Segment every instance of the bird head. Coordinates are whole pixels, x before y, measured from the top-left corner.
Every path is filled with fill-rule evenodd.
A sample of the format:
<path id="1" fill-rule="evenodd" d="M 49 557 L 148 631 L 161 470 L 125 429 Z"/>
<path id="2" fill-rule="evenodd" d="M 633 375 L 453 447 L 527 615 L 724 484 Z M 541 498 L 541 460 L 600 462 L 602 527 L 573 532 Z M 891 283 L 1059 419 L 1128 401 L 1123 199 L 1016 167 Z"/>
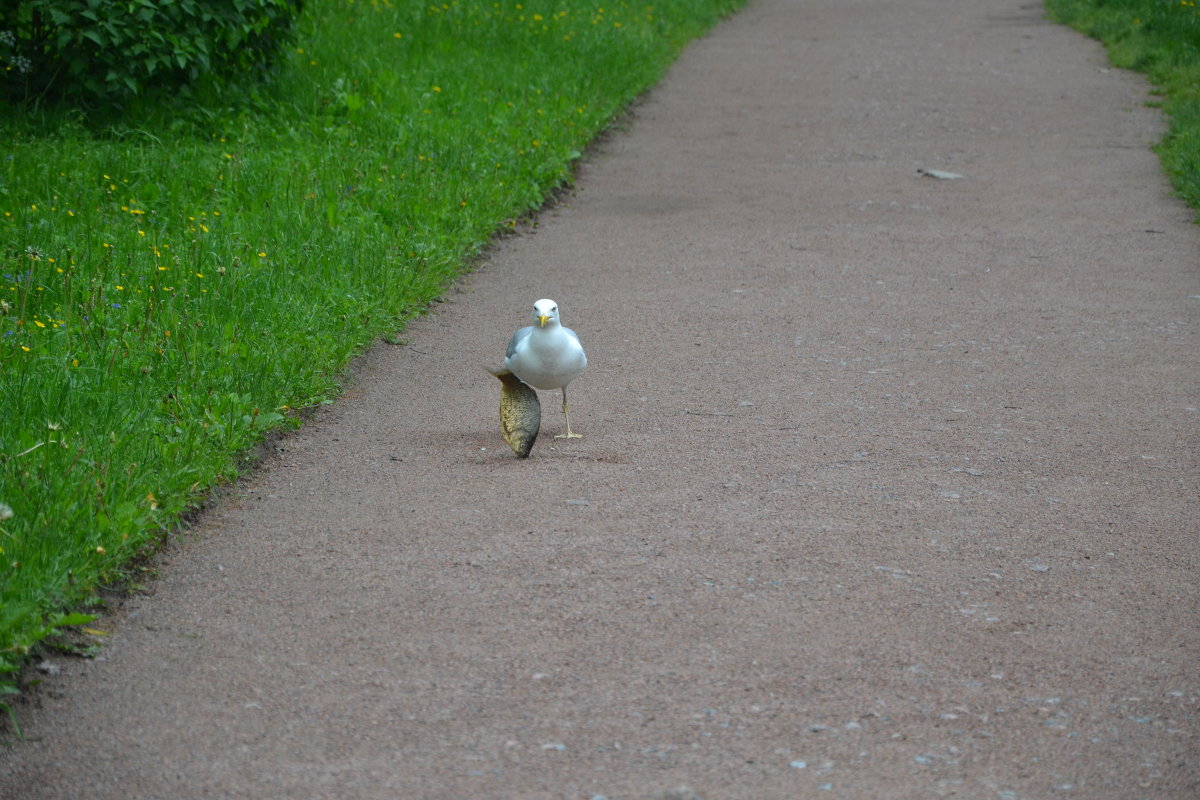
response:
<path id="1" fill-rule="evenodd" d="M 533 318 L 538 327 L 544 328 L 552 322 L 557 323 L 559 319 L 558 307 L 554 300 L 547 299 L 541 299 L 534 303 Z"/>

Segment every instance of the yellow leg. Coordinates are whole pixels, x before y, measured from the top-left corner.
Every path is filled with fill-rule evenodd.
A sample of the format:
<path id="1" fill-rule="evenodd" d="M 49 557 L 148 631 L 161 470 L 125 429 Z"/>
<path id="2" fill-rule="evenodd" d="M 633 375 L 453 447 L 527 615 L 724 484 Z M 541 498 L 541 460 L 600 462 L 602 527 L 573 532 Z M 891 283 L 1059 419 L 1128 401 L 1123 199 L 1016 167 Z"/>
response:
<path id="1" fill-rule="evenodd" d="M 582 434 L 578 434 L 571 431 L 569 421 L 567 397 L 565 387 L 562 389 L 563 397 L 563 401 L 562 408 L 566 425 L 566 433 L 556 435 L 555 438 L 583 438 Z"/>

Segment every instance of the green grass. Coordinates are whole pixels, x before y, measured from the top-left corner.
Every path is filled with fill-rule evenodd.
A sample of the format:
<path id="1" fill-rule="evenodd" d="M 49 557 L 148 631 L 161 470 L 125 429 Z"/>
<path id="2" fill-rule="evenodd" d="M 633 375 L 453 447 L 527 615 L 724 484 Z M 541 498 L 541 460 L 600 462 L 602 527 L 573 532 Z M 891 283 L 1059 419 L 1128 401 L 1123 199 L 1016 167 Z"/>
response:
<path id="1" fill-rule="evenodd" d="M 1113 65 L 1146 73 L 1162 97 L 1161 105 L 1168 119 L 1169 130 L 1156 149 L 1165 169 L 1182 198 L 1194 209 L 1200 209 L 1200 6 L 1193 0 L 1047 0 L 1046 7 L 1051 18 L 1071 26 L 1104 42 Z"/>
<path id="2" fill-rule="evenodd" d="M 279 70 L 266 83 L 247 80 L 236 92 L 202 87 L 186 99 L 149 98 L 104 116 L 61 109 L 0 109 L 0 321 L 0 690 L 13 690 L 13 675 L 31 646 L 61 626 L 78 625 L 96 586 L 124 575 L 130 563 L 218 484 L 235 478 L 248 447 L 270 429 L 297 424 L 296 410 L 328 401 L 338 392 L 337 375 L 351 357 L 379 336 L 393 333 L 458 275 L 497 231 L 538 207 L 554 188 L 570 180 L 572 161 L 629 101 L 656 79 L 683 46 L 742 0 L 650 0 L 583 5 L 537 0 L 466 1 L 429 5 L 383 0 L 310 0 Z"/>

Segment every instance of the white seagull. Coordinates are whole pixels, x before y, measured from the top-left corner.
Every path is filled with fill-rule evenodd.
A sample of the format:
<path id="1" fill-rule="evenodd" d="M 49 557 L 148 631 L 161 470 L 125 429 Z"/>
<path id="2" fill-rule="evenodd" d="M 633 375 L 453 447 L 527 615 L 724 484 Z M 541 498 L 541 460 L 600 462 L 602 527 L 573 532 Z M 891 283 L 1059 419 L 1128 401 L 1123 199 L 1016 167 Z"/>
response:
<path id="1" fill-rule="evenodd" d="M 533 306 L 533 325 L 521 328 L 512 337 L 509 343 L 504 365 L 525 384 L 539 390 L 561 389 L 563 397 L 562 409 L 566 423 L 566 433 L 558 435 L 554 438 L 582 438 L 581 434 L 572 432 L 569 423 L 568 406 L 566 388 L 569 382 L 580 375 L 587 365 L 587 359 L 579 338 L 572 330 L 561 325 L 557 303 L 549 299 L 539 299 Z"/>

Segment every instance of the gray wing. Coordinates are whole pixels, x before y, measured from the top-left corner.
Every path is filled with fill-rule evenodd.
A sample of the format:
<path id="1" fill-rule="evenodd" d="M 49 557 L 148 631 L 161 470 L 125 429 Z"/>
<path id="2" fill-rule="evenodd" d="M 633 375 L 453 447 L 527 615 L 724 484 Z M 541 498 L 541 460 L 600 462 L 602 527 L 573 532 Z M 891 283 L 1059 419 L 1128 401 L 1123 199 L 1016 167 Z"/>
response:
<path id="1" fill-rule="evenodd" d="M 576 333 L 572 329 L 564 327 L 563 325 L 562 329 L 567 335 L 574 339 L 575 342 L 582 348 L 581 341 Z"/>
<path id="2" fill-rule="evenodd" d="M 511 357 L 522 342 L 530 337 L 534 329 L 532 325 L 520 329 L 514 333 L 508 345 L 506 354 L 506 358 Z"/>

